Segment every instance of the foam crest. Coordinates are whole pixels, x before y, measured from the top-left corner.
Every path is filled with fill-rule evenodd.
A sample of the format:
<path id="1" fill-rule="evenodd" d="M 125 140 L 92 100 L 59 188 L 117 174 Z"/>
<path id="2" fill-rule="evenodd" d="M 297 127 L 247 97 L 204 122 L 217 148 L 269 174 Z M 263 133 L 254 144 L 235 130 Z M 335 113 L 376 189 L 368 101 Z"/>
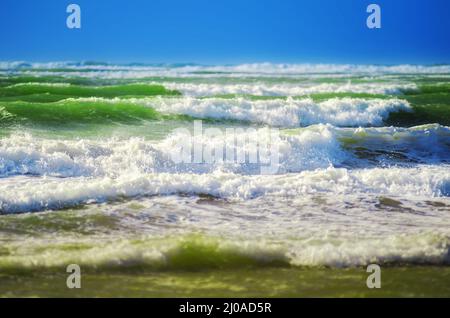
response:
<path id="1" fill-rule="evenodd" d="M 230 134 L 225 133 L 215 136 L 204 136 L 199 140 L 201 149 L 214 149 L 218 147 L 223 150 L 222 156 L 210 161 L 203 160 L 197 164 L 192 164 L 193 161 L 177 161 L 179 140 L 185 140 L 187 147 L 192 145 L 192 137 L 184 132 L 177 132 L 160 141 L 148 140 L 138 137 L 126 139 L 116 139 L 112 138 L 100 141 L 86 139 L 70 140 L 39 139 L 28 134 L 17 134 L 0 140 L 0 176 L 23 175 L 42 175 L 58 177 L 101 176 L 115 177 L 122 174 L 137 173 L 209 173 L 218 170 L 244 174 L 261 174 L 261 167 L 270 165 L 259 158 L 254 163 L 249 160 L 237 161 L 237 151 L 249 156 L 247 148 L 253 142 L 267 145 L 277 154 L 276 173 L 293 172 L 326 167 L 330 165 L 338 165 L 349 156 L 341 148 L 332 126 L 319 125 L 302 131 L 294 135 L 280 135 L 272 141 L 269 129 L 239 129 Z M 226 151 L 232 152 L 234 156 L 233 160 L 227 160 Z M 239 144 L 236 139 L 243 140 Z"/>
<path id="2" fill-rule="evenodd" d="M 268 96 L 299 96 L 322 93 L 358 93 L 381 94 L 399 94 L 404 90 L 414 91 L 418 87 L 413 83 L 353 83 L 349 82 L 340 84 L 336 83 L 324 83 L 312 85 L 304 85 L 283 83 L 275 84 L 254 83 L 250 84 L 225 84 L 203 83 L 182 83 L 164 82 L 163 85 L 170 90 L 175 90 L 183 93 L 183 95 L 192 96 L 209 96 L 225 94 L 238 94 Z"/>
<path id="3" fill-rule="evenodd" d="M 211 98 L 199 99 L 186 97 L 181 99 L 174 98 L 170 99 L 156 98 L 145 103 L 161 112 L 183 114 L 199 118 L 229 119 L 247 121 L 255 123 L 262 123 L 282 127 L 292 127 L 305 126 L 322 123 L 326 123 L 338 126 L 378 126 L 383 124 L 383 120 L 387 119 L 390 113 L 401 111 L 410 111 L 411 107 L 407 101 L 395 99 L 372 99 L 350 98 L 334 98 L 321 102 L 314 102 L 311 98 L 299 99 L 252 100 L 241 98 L 226 99 L 222 98 Z"/>
<path id="4" fill-rule="evenodd" d="M 174 270 L 224 268 L 239 268 L 251 266 L 310 266 L 353 267 L 376 263 L 381 265 L 404 264 L 414 265 L 422 264 L 446 265 L 450 262 L 449 255 L 450 239 L 444 235 L 426 233 L 418 235 L 391 235 L 382 239 L 369 239 L 351 240 L 325 236 L 306 239 L 290 240 L 280 243 L 274 243 L 267 240 L 258 241 L 249 239 L 234 240 L 210 237 L 150 238 L 143 237 L 132 239 L 112 239 L 107 241 L 69 240 L 58 242 L 35 240 L 25 240 L 26 244 L 8 246 L 14 253 L 4 256 L 0 255 L 0 267 L 4 270 L 27 270 L 65 267 L 68 264 L 75 263 L 87 268 L 105 271 L 110 270 L 124 270 L 138 268 L 154 271 L 170 269 Z M 83 248 L 73 249 L 66 247 L 81 245 Z"/>
<path id="5" fill-rule="evenodd" d="M 421 166 L 414 168 L 380 168 L 348 170 L 344 168 L 330 168 L 276 176 L 245 176 L 219 171 L 207 174 L 177 173 L 124 174 L 117 177 L 83 177 L 66 179 L 17 177 L 0 180 L 0 210 L 5 213 L 58 209 L 79 204 L 96 203 L 140 196 L 146 196 L 176 194 L 204 194 L 232 200 L 246 200 L 263 196 L 287 197 L 319 193 L 337 195 L 348 195 L 358 193 L 376 195 L 393 195 L 422 198 L 450 196 L 450 166 Z"/>
<path id="6" fill-rule="evenodd" d="M 280 174 L 347 165 L 358 167 L 371 166 L 371 160 L 388 165 L 420 163 L 425 164 L 448 163 L 450 148 L 448 141 L 450 134 L 450 128 L 438 125 L 428 125 L 409 128 L 384 127 L 380 128 L 338 128 L 323 124 L 299 128 L 279 131 L 275 137 L 271 135 L 272 130 L 268 128 L 234 128 L 230 131 L 222 129 L 219 134 L 197 136 L 195 141 L 202 150 L 202 162 L 194 163 L 194 138 L 188 129 L 177 130 L 162 140 L 150 140 L 140 137 L 122 138 L 111 138 L 99 140 L 85 139 L 48 139 L 36 137 L 29 134 L 16 134 L 0 139 L 0 176 L 29 175 L 61 177 L 100 177 L 105 176 L 116 177 L 124 174 L 169 173 L 181 173 L 204 174 L 220 171 L 246 175 L 260 174 L 263 168 L 273 167 L 272 173 Z M 182 147 L 190 152 L 188 158 L 179 161 Z M 256 159 L 251 162 L 249 155 L 254 154 Z M 242 160 L 238 158 L 238 154 L 246 155 Z M 217 156 L 212 152 L 216 149 L 220 150 Z M 207 160 L 206 154 L 211 154 L 211 160 Z"/>

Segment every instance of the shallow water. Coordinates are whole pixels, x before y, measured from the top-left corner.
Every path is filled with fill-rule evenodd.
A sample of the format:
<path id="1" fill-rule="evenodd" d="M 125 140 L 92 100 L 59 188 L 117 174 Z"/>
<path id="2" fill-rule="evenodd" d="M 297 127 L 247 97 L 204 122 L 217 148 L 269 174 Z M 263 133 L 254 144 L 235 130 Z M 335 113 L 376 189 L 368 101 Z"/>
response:
<path id="1" fill-rule="evenodd" d="M 69 289 L 65 287 L 66 274 L 48 274 L 42 273 L 30 275 L 0 275 L 0 294 L 7 297 L 233 297 L 392 297 L 449 297 L 450 293 L 449 284 L 450 272 L 448 267 L 429 267 L 396 267 L 383 270 L 381 289 L 367 289 L 366 284 L 367 274 L 363 268 L 353 269 L 336 269 L 314 268 L 303 269 L 293 268 L 268 268 L 250 269 L 242 268 L 230 270 L 192 271 L 159 272 L 155 273 L 136 272 L 126 273 L 105 273 L 83 274 L 81 289 Z"/>

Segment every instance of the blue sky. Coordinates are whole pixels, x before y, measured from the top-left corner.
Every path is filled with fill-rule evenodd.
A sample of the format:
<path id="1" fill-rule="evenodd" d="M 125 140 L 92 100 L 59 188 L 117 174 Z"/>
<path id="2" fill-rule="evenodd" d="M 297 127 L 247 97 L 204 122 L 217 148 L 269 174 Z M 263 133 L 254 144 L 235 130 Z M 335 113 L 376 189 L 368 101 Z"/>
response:
<path id="1" fill-rule="evenodd" d="M 52 61 L 56 60 L 124 62 L 193 62 L 207 64 L 242 63 L 246 62 L 327 63 L 369 63 L 386 64 L 409 63 L 450 63 L 450 0 L 444 0 L 273 0 L 69 0 L 1 0 L 0 5 L 0 60 Z M 366 27 L 366 6 L 371 3 L 378 3 L 382 9 L 382 29 L 371 30 Z M 82 27 L 79 31 L 66 28 L 66 6 L 71 3 L 79 4 L 82 11 Z"/>

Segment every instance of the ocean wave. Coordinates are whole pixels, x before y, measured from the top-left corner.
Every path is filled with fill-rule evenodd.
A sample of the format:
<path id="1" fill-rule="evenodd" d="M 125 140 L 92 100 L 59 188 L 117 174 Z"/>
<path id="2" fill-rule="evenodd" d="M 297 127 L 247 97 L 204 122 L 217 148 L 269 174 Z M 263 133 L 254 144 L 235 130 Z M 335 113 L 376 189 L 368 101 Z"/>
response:
<path id="1" fill-rule="evenodd" d="M 178 119 L 198 118 L 202 119 L 242 121 L 281 127 L 296 127 L 324 123 L 340 126 L 380 126 L 393 113 L 401 111 L 410 113 L 412 109 L 407 101 L 399 99 L 380 99 L 348 98 L 332 98 L 322 101 L 315 101 L 310 98 L 295 98 L 260 100 L 241 97 L 231 98 L 195 98 L 191 97 L 175 98 L 115 98 L 109 99 L 93 97 L 69 99 L 55 103 L 41 104 L 37 103 L 27 106 L 30 110 L 39 107 L 46 115 L 38 117 L 34 110 L 29 112 L 20 107 L 20 112 L 30 114 L 34 121 L 42 117 L 49 120 L 54 113 L 56 123 L 64 112 L 71 112 L 65 116 L 65 121 L 87 121 L 90 117 L 98 119 L 101 124 L 102 115 L 106 123 L 110 118 L 114 118 L 119 122 L 126 122 L 126 119 L 139 119 L 148 120 L 150 110 L 154 119 L 177 119 L 176 115 L 187 115 Z M 14 114 L 13 104 L 5 104 L 4 109 Z M 140 110 L 137 106 L 147 106 Z M 112 105 L 108 110 L 108 103 Z"/>
<path id="2" fill-rule="evenodd" d="M 392 164 L 396 159 L 410 162 L 436 164 L 450 162 L 450 128 L 436 124 L 429 124 L 409 128 L 393 127 L 374 127 L 366 128 L 360 127 L 356 129 L 343 129 L 339 130 L 339 139 L 343 144 L 344 148 L 353 150 L 356 155 L 361 159 L 374 159 L 379 157 L 378 162 L 383 162 L 386 164 Z"/>
<path id="3" fill-rule="evenodd" d="M 409 128 L 382 127 L 378 128 L 339 128 L 323 124 L 306 127 L 279 131 L 277 136 L 273 136 L 270 128 L 248 129 L 238 128 L 215 135 L 203 135 L 195 137 L 195 142 L 203 149 L 202 158 L 208 150 L 221 149 L 223 153 L 212 156 L 209 162 L 194 163 L 192 152 L 194 145 L 194 138 L 188 130 L 177 130 L 162 140 L 148 140 L 143 137 L 90 139 L 46 139 L 27 134 L 16 134 L 0 139 L 0 177 L 19 175 L 29 175 L 63 177 L 98 177 L 105 176 L 116 177 L 123 174 L 174 173 L 208 174 L 217 171 L 229 172 L 245 175 L 260 174 L 264 169 L 273 168 L 272 173 L 280 174 L 297 172 L 321 168 L 345 166 L 362 167 L 382 164 L 386 166 L 421 164 L 435 164 L 448 163 L 450 156 L 450 128 L 438 125 L 428 125 Z M 268 154 L 262 153 L 263 149 L 248 148 L 250 140 L 259 143 L 260 147 L 267 146 Z M 181 157 L 182 146 L 191 150 L 188 158 Z M 249 160 L 251 149 L 256 157 L 254 162 Z M 246 155 L 245 160 L 237 160 L 238 153 Z M 233 158 L 226 156 L 231 154 Z"/>
<path id="4" fill-rule="evenodd" d="M 17 134 L 0 140 L 0 176 L 22 175 L 26 174 L 62 177 L 93 176 L 115 176 L 128 173 L 193 173 L 197 174 L 210 173 L 217 170 L 226 171 L 242 174 L 260 174 L 262 167 L 268 166 L 261 158 L 251 163 L 248 158 L 240 164 L 235 159 L 227 163 L 225 150 L 221 158 L 217 157 L 209 163 L 204 162 L 196 164 L 188 162 L 176 162 L 181 140 L 186 140 L 186 146 L 193 146 L 192 136 L 184 131 L 176 131 L 163 140 L 158 141 L 135 137 L 127 139 L 118 139 L 112 138 L 99 141 L 86 139 L 76 140 L 63 140 L 41 139 L 28 134 Z M 197 137 L 196 140 L 204 150 L 228 147 L 229 152 L 236 156 L 239 152 L 249 156 L 248 143 L 250 139 L 269 146 L 277 153 L 275 167 L 278 173 L 292 172 L 338 165 L 349 156 L 341 148 L 332 126 L 318 125 L 291 135 L 280 135 L 278 139 L 273 139 L 268 128 L 234 131 L 235 134 Z M 240 138 L 242 143 L 234 142 Z"/>
<path id="5" fill-rule="evenodd" d="M 263 63 L 255 63 L 235 65 L 214 65 L 210 66 L 206 65 L 185 64 L 139 65 L 118 65 L 102 63 L 64 62 L 33 63 L 22 61 L 14 61 L 8 62 L 4 61 L 0 63 L 0 69 L 7 69 L 11 70 L 18 69 L 87 69 L 101 71 L 122 71 L 126 70 L 133 71 L 175 71 L 179 73 L 209 72 L 226 73 L 263 74 L 287 74 L 346 73 L 355 74 L 362 73 L 375 74 L 379 73 L 396 74 L 429 74 L 450 73 L 450 65 L 414 65 L 410 64 L 392 65 L 368 65 L 346 64 L 285 64 Z"/>
<path id="6" fill-rule="evenodd" d="M 285 83 L 275 84 L 254 83 L 250 84 L 226 84 L 204 83 L 184 83 L 162 82 L 161 84 L 169 89 L 178 91 L 188 96 L 211 96 L 223 94 L 241 94 L 265 96 L 300 96 L 321 93 L 343 93 L 347 92 L 358 93 L 381 94 L 399 94 L 406 90 L 411 91 L 417 90 L 417 85 L 413 83 L 352 83 L 349 81 L 344 83 L 324 83 L 312 85 L 288 84 Z"/>
<path id="7" fill-rule="evenodd" d="M 0 255 L 0 269 L 4 271 L 51 269 L 64 267 L 73 263 L 80 265 L 85 269 L 102 271 L 115 270 L 125 271 L 135 269 L 155 271 L 162 270 L 200 270 L 229 268 L 307 266 L 350 267 L 362 266 L 374 263 L 382 265 L 415 265 L 420 264 L 447 265 L 450 261 L 449 255 L 450 243 L 449 236 L 427 233 L 418 235 L 393 235 L 380 239 L 370 239 L 350 240 L 324 236 L 286 241 L 282 243 L 272 243 L 267 240 L 256 241 L 243 238 L 238 240 L 200 236 L 190 236 L 175 238 L 136 238 L 132 240 L 122 239 L 88 241 L 78 238 L 76 242 L 67 239 L 62 242 L 56 242 L 33 240 L 24 240 L 20 246 L 8 244 L 10 254 Z"/>
<path id="8" fill-rule="evenodd" d="M 173 114 L 163 114 L 150 107 L 143 107 L 124 100 L 120 100 L 112 103 L 108 99 L 98 100 L 89 99 L 85 100 L 68 98 L 60 101 L 52 102 L 35 102 L 19 101 L 3 102 L 0 108 L 0 126 L 4 125 L 9 126 L 31 126 L 35 125 L 60 127 L 64 125 L 76 124 L 83 125 L 91 124 L 102 125 L 127 124 L 138 124 L 144 121 L 169 120 L 189 120 L 188 116 Z"/>
<path id="9" fill-rule="evenodd" d="M 73 85 L 66 83 L 40 83 L 30 82 L 28 83 L 19 83 L 0 88 L 0 96 L 5 97 L 12 97 L 36 94 L 47 94 L 60 95 L 70 97 L 114 97 L 128 95 L 150 96 L 161 95 L 179 95 L 178 92 L 166 89 L 164 86 L 157 84 L 154 85 L 144 84 L 112 85 L 106 86 L 87 86 Z"/>
<path id="10" fill-rule="evenodd" d="M 331 168 L 300 172 L 296 174 L 244 176 L 237 174 L 218 171 L 206 174 L 178 173 L 129 173 L 115 177 L 41 178 L 19 177 L 0 179 L 0 212 L 11 213 L 57 209 L 91 203 L 98 203 L 142 196 L 166 195 L 175 194 L 207 195 L 232 200 L 247 200 L 263 196 L 288 197 L 310 194 L 348 195 L 357 193 L 375 195 L 398 195 L 404 197 L 425 198 L 450 196 L 450 169 L 448 165 L 439 166 L 422 166 L 411 168 L 373 168 L 349 170 L 344 168 Z"/>
<path id="11" fill-rule="evenodd" d="M 333 98 L 320 102 L 314 102 L 311 98 L 299 99 L 251 100 L 243 98 L 224 99 L 220 98 L 211 98 L 199 99 L 186 97 L 182 99 L 164 99 L 160 98 L 149 100 L 146 104 L 161 112 L 183 114 L 199 118 L 232 119 L 257 123 L 262 123 L 282 127 L 292 127 L 307 126 L 322 123 L 327 123 L 337 126 L 380 126 L 391 112 L 406 111 L 411 111 L 411 107 L 407 101 L 395 99 L 371 99 L 349 98 Z"/>

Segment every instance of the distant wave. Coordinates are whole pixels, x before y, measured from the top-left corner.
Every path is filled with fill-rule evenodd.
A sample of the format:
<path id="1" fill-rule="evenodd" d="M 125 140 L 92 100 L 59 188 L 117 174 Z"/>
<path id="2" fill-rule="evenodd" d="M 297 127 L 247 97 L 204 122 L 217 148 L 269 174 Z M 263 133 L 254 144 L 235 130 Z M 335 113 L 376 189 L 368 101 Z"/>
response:
<path id="1" fill-rule="evenodd" d="M 404 90 L 414 90 L 418 87 L 412 83 L 353 83 L 349 82 L 345 83 L 324 83 L 312 85 L 286 84 L 260 84 L 256 83 L 250 84 L 211 84 L 203 83 L 199 84 L 187 83 L 176 83 L 162 82 L 163 85 L 170 89 L 182 92 L 183 95 L 194 96 L 207 96 L 223 94 L 243 94 L 269 96 L 277 95 L 282 96 L 297 96 L 321 93 L 343 93 L 347 92 L 356 93 L 383 94 L 399 94 Z"/>
<path id="2" fill-rule="evenodd" d="M 0 62 L 0 69 L 80 69 L 103 70 L 118 71 L 122 70 L 139 71 L 152 71 L 156 72 L 169 70 L 173 70 L 179 73 L 208 72 L 227 73 L 266 74 L 298 74 L 321 73 L 378 73 L 399 74 L 450 73 L 450 65 L 414 65 L 410 64 L 390 65 L 378 65 L 338 64 L 284 64 L 260 63 L 233 65 L 213 65 L 213 66 L 189 64 L 155 64 L 151 65 L 133 64 L 118 65 L 96 62 L 98 63 L 89 62 L 85 63 L 75 62 L 59 62 L 35 63 L 20 61 L 4 62 Z"/>
<path id="3" fill-rule="evenodd" d="M 166 89 L 164 86 L 156 84 L 155 85 L 137 84 L 120 85 L 98 86 L 85 86 L 73 85 L 66 83 L 20 83 L 4 87 L 0 87 L 0 96 L 5 97 L 13 97 L 36 94 L 50 94 L 71 97 L 113 97 L 130 95 L 133 96 L 137 95 L 142 96 L 169 95 L 180 95 L 180 93 L 178 92 Z"/>

